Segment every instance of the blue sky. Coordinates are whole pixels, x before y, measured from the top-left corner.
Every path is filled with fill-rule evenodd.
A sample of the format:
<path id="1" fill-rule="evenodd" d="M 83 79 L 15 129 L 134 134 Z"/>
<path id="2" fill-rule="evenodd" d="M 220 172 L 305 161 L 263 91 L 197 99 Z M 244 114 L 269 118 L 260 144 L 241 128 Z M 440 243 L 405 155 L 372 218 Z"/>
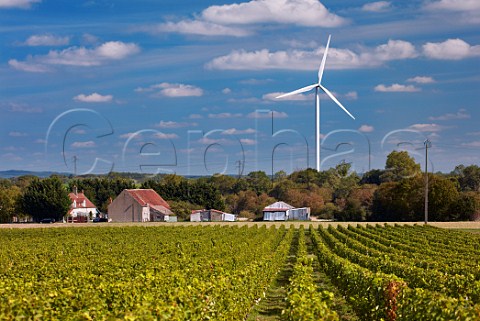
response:
<path id="1" fill-rule="evenodd" d="M 202 175 L 217 173 L 237 174 L 239 163 L 245 173 L 256 170 L 289 172 L 315 165 L 314 95 L 309 93 L 280 100 L 275 96 L 316 82 L 317 72 L 329 34 L 332 38 L 322 82 L 357 119 L 353 121 L 326 96 L 321 96 L 322 170 L 347 160 L 357 172 L 384 167 L 386 155 L 395 149 L 408 150 L 422 165 L 424 158 L 423 141 L 428 138 L 433 143 L 429 153 L 433 170 L 449 172 L 458 164 L 479 164 L 480 148 L 479 104 L 480 98 L 480 2 L 476 0 L 366 1 L 268 0 L 236 1 L 195 1 L 177 0 L 101 1 L 0 0 L 0 31 L 2 39 L 0 50 L 0 169 L 49 170 L 74 173 L 121 171 Z"/>

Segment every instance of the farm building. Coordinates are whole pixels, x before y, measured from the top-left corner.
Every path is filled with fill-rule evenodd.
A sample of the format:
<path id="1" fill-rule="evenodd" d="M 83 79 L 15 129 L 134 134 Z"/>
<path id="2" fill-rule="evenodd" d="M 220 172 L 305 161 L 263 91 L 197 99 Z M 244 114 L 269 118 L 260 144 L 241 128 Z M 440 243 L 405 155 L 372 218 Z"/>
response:
<path id="1" fill-rule="evenodd" d="M 71 204 L 70 209 L 67 214 L 67 222 L 87 222 L 98 216 L 99 212 L 94 204 L 85 196 L 83 191 L 79 193 L 76 186 L 73 188 L 73 192 L 69 193 L 70 201 L 71 199 Z"/>
<path id="2" fill-rule="evenodd" d="M 168 221 L 176 221 L 176 217 L 172 212 L 168 203 L 157 193 L 152 189 L 125 189 L 116 197 L 108 207 L 108 217 L 114 222 L 131 222 Z"/>
<path id="3" fill-rule="evenodd" d="M 201 210 L 193 210 L 190 216 L 190 221 L 195 222 L 221 221 L 235 221 L 235 215 L 212 209 L 208 210 L 205 209 Z"/>
<path id="4" fill-rule="evenodd" d="M 300 208 L 296 208 L 284 202 L 280 201 L 269 205 L 263 209 L 263 221 L 276 221 L 299 220 L 310 220 L 310 208 L 308 207 Z"/>

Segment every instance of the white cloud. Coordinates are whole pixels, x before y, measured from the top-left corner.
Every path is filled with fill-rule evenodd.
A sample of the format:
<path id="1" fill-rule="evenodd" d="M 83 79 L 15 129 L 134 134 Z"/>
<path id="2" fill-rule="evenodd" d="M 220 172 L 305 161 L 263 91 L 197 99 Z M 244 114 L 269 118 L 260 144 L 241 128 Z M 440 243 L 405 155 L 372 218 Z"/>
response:
<path id="1" fill-rule="evenodd" d="M 429 120 L 436 121 L 440 120 L 443 121 L 451 120 L 470 119 L 471 117 L 471 115 L 467 113 L 465 109 L 461 109 L 455 113 L 447 113 L 443 115 L 436 117 L 433 116 L 429 117 Z"/>
<path id="2" fill-rule="evenodd" d="M 197 141 L 201 144 L 210 145 L 216 144 L 223 145 L 231 145 L 232 143 L 233 142 L 227 139 L 218 139 L 207 137 L 202 137 L 202 138 Z"/>
<path id="3" fill-rule="evenodd" d="M 480 24 L 480 2 L 476 0 L 441 0 L 439 1 L 430 1 L 426 2 L 424 8 L 430 11 L 437 13 L 443 14 L 445 18 L 451 21 L 457 21 L 463 24 Z"/>
<path id="4" fill-rule="evenodd" d="M 271 118 L 272 116 L 272 112 L 264 113 L 254 112 L 247 114 L 247 118 L 258 118 L 256 119 L 265 118 Z M 276 118 L 288 118 L 288 114 L 284 112 L 273 111 L 273 117 Z"/>
<path id="5" fill-rule="evenodd" d="M 376 47 L 373 56 L 373 58 L 382 60 L 383 61 L 397 60 L 413 58 L 417 57 L 418 55 L 414 46 L 410 42 L 399 40 L 389 40 L 387 44 L 379 45 L 381 46 Z"/>
<path id="6" fill-rule="evenodd" d="M 375 91 L 380 92 L 417 92 L 421 91 L 420 89 L 412 85 L 408 85 L 394 84 L 387 86 L 383 84 L 378 84 L 374 89 Z"/>
<path id="7" fill-rule="evenodd" d="M 96 36 L 88 33 L 84 33 L 81 38 L 83 43 L 90 44 L 95 44 L 99 42 L 99 38 Z"/>
<path id="8" fill-rule="evenodd" d="M 73 99 L 80 102 L 93 103 L 103 103 L 112 101 L 113 97 L 112 95 L 102 95 L 95 92 L 96 93 L 89 94 L 91 95 L 80 94 L 74 97 Z"/>
<path id="9" fill-rule="evenodd" d="M 162 128 L 167 128 L 169 129 L 186 127 L 195 126 L 198 124 L 194 123 L 180 122 L 168 121 L 160 121 L 160 123 L 156 124 L 155 127 Z"/>
<path id="10" fill-rule="evenodd" d="M 443 42 L 439 43 L 427 43 L 423 45 L 423 52 L 428 58 L 444 60 L 459 60 L 472 57 L 476 57 L 480 56 L 480 45 L 472 46 L 466 42 L 462 40 L 457 38 L 458 39 L 449 39 Z"/>
<path id="11" fill-rule="evenodd" d="M 441 131 L 446 128 L 437 124 L 432 123 L 430 124 L 416 124 L 409 126 L 410 129 L 415 130 L 421 132 L 437 132 Z"/>
<path id="12" fill-rule="evenodd" d="M 23 132 L 13 131 L 12 131 L 8 133 L 8 136 L 13 137 L 24 137 L 28 136 L 28 134 Z"/>
<path id="13" fill-rule="evenodd" d="M 463 143 L 460 145 L 468 147 L 473 147 L 477 148 L 480 147 L 480 141 L 475 141 L 467 143 Z"/>
<path id="14" fill-rule="evenodd" d="M 192 114 L 187 118 L 192 119 L 202 119 L 203 117 L 202 115 L 198 114 Z"/>
<path id="15" fill-rule="evenodd" d="M 439 1 L 435 1 L 427 4 L 426 7 L 427 9 L 436 10 L 459 11 L 464 11 L 468 12 L 478 10 L 480 10 L 480 2 L 477 0 L 441 0 Z"/>
<path id="16" fill-rule="evenodd" d="M 365 133 L 369 133 L 374 131 L 374 127 L 373 126 L 364 124 L 363 126 L 362 124 L 358 130 L 361 132 Z"/>
<path id="17" fill-rule="evenodd" d="M 385 12 L 391 10 L 392 6 L 390 1 L 376 1 L 378 2 L 374 2 L 368 3 L 362 6 L 362 10 L 364 11 L 371 12 Z"/>
<path id="18" fill-rule="evenodd" d="M 173 133 L 168 134 L 164 133 L 157 133 L 153 136 L 156 138 L 161 139 L 174 139 L 178 138 L 178 135 Z"/>
<path id="19" fill-rule="evenodd" d="M 240 113 L 231 113 L 226 112 L 222 113 L 214 114 L 210 114 L 209 113 L 208 118 L 215 119 L 225 119 L 234 118 L 238 118 L 244 116 Z"/>
<path id="20" fill-rule="evenodd" d="M 256 130 L 251 128 L 248 128 L 244 130 L 240 130 L 235 128 L 229 128 L 231 129 L 224 130 L 222 133 L 222 134 L 227 135 L 237 135 L 248 134 L 252 134 L 256 133 Z"/>
<path id="21" fill-rule="evenodd" d="M 56 36 L 49 34 L 44 34 L 42 35 L 33 35 L 28 38 L 25 42 L 25 45 L 30 46 L 63 46 L 68 45 L 70 41 L 70 37 L 64 37 Z"/>
<path id="22" fill-rule="evenodd" d="M 411 78 L 407 79 L 407 82 L 412 82 L 420 84 L 426 84 L 435 83 L 435 81 L 432 77 L 422 76 L 418 76 Z"/>
<path id="23" fill-rule="evenodd" d="M 209 69 L 234 70 L 259 70 L 272 69 L 295 70 L 317 70 L 325 48 L 321 47 L 312 51 L 300 50 L 294 50 L 270 52 L 268 49 L 264 49 L 255 51 L 235 50 L 228 55 L 216 57 L 204 66 Z M 348 49 L 339 49 L 333 48 L 329 49 L 327 68 L 332 69 L 349 69 L 378 67 L 391 60 L 399 60 L 415 58 L 418 54 L 415 48 L 411 43 L 400 40 L 389 40 L 388 43 L 379 46 L 375 48 L 361 48 L 359 54 Z"/>
<path id="24" fill-rule="evenodd" d="M 42 113 L 43 111 L 43 109 L 39 107 L 30 107 L 26 105 L 14 103 L 10 103 L 12 104 L 9 104 L 8 111 L 12 112 L 27 113 Z"/>
<path id="25" fill-rule="evenodd" d="M 253 1 L 217 6 L 212 6 L 204 10 L 201 15 L 204 20 L 226 25 L 233 24 L 237 25 L 246 24 L 271 23 L 292 24 L 303 26 L 318 27 L 336 27 L 348 23 L 345 19 L 329 12 L 323 4 L 317 0 L 251 0 Z"/>
<path id="26" fill-rule="evenodd" d="M 195 15 L 194 19 L 187 19 L 176 22 L 170 21 L 164 23 L 136 28 L 137 30 L 156 34 L 159 33 L 174 32 L 184 34 L 190 34 L 202 36 L 229 36 L 242 37 L 250 35 L 255 32 L 255 25 L 262 24 L 289 24 L 312 27 L 335 27 L 347 24 L 349 21 L 328 11 L 326 7 L 318 0 L 253 0 L 246 2 L 222 5 L 216 5 L 208 7 L 199 14 Z"/>
<path id="27" fill-rule="evenodd" d="M 52 50 L 46 55 L 29 56 L 26 62 L 20 62 L 14 59 L 10 60 L 9 64 L 13 67 L 20 70 L 31 72 L 43 72 L 48 71 L 47 65 L 62 65 L 86 67 L 97 66 L 113 60 L 120 60 L 139 52 L 140 48 L 136 44 L 130 43 L 125 43 L 117 41 L 110 41 L 91 49 L 88 49 L 84 47 L 70 47 L 60 51 Z"/>
<path id="28" fill-rule="evenodd" d="M 357 100 L 358 98 L 358 93 L 356 91 L 352 91 L 347 93 L 343 96 L 347 99 L 352 100 Z"/>
<path id="29" fill-rule="evenodd" d="M 82 129 L 76 129 L 72 132 L 79 135 L 84 135 L 88 132 L 86 130 Z"/>
<path id="30" fill-rule="evenodd" d="M 245 139 L 240 139 L 240 142 L 244 145 L 254 145 L 256 144 L 256 140 L 252 139 L 243 138 Z"/>
<path id="31" fill-rule="evenodd" d="M 163 139 L 175 139 L 179 137 L 177 134 L 173 133 L 164 133 L 157 131 L 156 132 L 156 133 L 151 136 L 152 138 Z M 131 132 L 120 135 L 119 137 L 123 139 L 135 139 L 139 140 L 144 138 L 143 133 L 139 132 Z"/>
<path id="32" fill-rule="evenodd" d="M 183 84 L 174 83 L 170 83 L 164 82 L 165 83 L 155 84 L 145 88 L 140 87 L 134 90 L 137 92 L 147 92 L 158 91 L 160 95 L 173 98 L 178 97 L 198 97 L 203 95 L 203 90 L 200 88 L 195 86 Z"/>
<path id="33" fill-rule="evenodd" d="M 71 144 L 71 147 L 76 148 L 91 148 L 96 147 L 96 145 L 94 141 L 86 141 L 84 142 L 75 142 Z"/>
<path id="34" fill-rule="evenodd" d="M 51 71 L 47 66 L 40 64 L 33 63 L 29 62 L 22 62 L 15 59 L 10 59 L 8 62 L 9 65 L 15 69 L 22 71 L 28 72 L 43 73 Z"/>
<path id="35" fill-rule="evenodd" d="M 32 4 L 41 2 L 41 0 L 0 0 L 0 9 L 5 8 L 14 8 L 27 9 L 31 8 Z"/>
<path id="36" fill-rule="evenodd" d="M 130 133 L 126 133 L 119 136 L 120 138 L 124 139 L 128 139 L 132 137 L 139 138 L 141 135 L 138 134 L 133 132 L 128 132 Z"/>
<path id="37" fill-rule="evenodd" d="M 229 94 L 233 91 L 229 88 L 224 88 L 222 91 L 223 94 Z"/>
<path id="38" fill-rule="evenodd" d="M 273 79 L 259 79 L 251 78 L 249 79 L 243 80 L 239 82 L 240 84 L 251 85 L 260 85 L 267 84 L 273 82 Z"/>
<path id="39" fill-rule="evenodd" d="M 184 20 L 177 22 L 168 22 L 160 24 L 153 26 L 149 26 L 141 28 L 141 30 L 156 34 L 157 33 L 161 33 L 172 32 L 184 34 L 189 34 L 205 36 L 230 36 L 241 37 L 250 35 L 251 33 L 249 30 L 237 27 L 232 27 L 214 23 L 206 21 L 196 20 Z"/>

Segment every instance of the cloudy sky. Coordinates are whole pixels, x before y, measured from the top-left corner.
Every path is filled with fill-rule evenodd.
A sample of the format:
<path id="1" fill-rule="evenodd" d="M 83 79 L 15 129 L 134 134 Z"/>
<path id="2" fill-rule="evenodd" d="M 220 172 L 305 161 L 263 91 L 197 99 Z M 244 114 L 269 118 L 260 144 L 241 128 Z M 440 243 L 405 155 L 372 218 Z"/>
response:
<path id="1" fill-rule="evenodd" d="M 328 37 L 332 35 L 323 83 L 357 119 L 352 120 L 326 96 L 321 95 L 322 170 L 344 161 L 350 162 L 357 172 L 384 167 L 386 155 L 393 150 L 408 150 L 420 163 L 424 161 L 424 141 L 428 138 L 432 143 L 429 154 L 434 171 L 450 172 L 458 164 L 480 164 L 480 33 L 480 2 L 476 0 L 416 0 L 408 1 L 310 0 L 194 1 L 190 0 L 84 1 L 0 0 L 0 114 L 0 169 L 49 170 L 72 173 L 120 171 L 203 175 L 263 170 L 269 173 L 281 170 L 290 171 L 315 166 L 314 93 L 308 93 L 278 100 L 276 96 L 316 82 L 318 69 Z"/>

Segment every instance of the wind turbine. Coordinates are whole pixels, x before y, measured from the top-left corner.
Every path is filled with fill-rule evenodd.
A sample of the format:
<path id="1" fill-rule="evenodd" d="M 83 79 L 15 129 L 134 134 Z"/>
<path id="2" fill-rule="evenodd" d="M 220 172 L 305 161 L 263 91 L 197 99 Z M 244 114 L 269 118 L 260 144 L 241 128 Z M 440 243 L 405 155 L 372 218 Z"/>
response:
<path id="1" fill-rule="evenodd" d="M 355 118 L 334 96 L 328 89 L 324 87 L 321 83 L 326 61 L 331 35 L 329 35 L 327 43 L 319 69 L 318 74 L 318 83 L 313 84 L 299 89 L 285 94 L 279 95 L 277 99 L 286 97 L 310 91 L 315 88 L 316 112 L 315 110 L 316 132 L 315 136 L 316 148 L 316 167 L 317 171 L 320 171 L 320 104 L 319 89 L 323 90 L 335 103 L 353 119 Z"/>

